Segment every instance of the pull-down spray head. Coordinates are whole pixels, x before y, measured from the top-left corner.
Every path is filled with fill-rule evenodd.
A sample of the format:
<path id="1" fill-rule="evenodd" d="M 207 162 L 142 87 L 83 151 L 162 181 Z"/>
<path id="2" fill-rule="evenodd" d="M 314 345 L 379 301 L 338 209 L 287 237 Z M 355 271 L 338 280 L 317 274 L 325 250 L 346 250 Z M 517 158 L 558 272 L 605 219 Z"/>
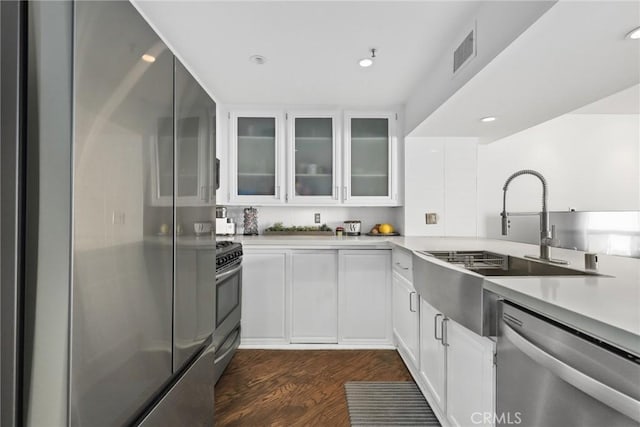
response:
<path id="1" fill-rule="evenodd" d="M 508 234 L 508 226 L 507 213 L 503 210 L 501 214 L 501 222 L 502 234 L 503 236 L 507 236 Z"/>

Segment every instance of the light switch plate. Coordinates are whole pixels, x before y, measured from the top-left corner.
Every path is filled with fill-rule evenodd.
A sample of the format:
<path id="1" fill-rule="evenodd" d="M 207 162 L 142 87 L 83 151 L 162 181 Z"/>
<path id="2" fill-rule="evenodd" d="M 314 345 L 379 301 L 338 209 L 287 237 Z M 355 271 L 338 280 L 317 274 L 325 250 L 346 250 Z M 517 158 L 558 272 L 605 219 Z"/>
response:
<path id="1" fill-rule="evenodd" d="M 428 224 L 437 224 L 438 222 L 438 217 L 437 213 L 426 213 L 425 216 L 425 223 Z"/>

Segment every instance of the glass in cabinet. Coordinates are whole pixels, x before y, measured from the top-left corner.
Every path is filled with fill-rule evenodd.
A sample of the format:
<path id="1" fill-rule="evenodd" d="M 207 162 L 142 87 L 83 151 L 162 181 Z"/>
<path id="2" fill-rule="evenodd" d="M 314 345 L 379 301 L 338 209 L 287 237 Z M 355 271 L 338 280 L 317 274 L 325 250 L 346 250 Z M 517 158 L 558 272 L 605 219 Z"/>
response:
<path id="1" fill-rule="evenodd" d="M 176 140 L 175 153 L 176 180 L 175 184 L 177 204 L 183 206 L 188 206 L 215 203 L 213 184 L 215 149 L 215 104 L 205 91 L 180 62 L 176 58 L 175 65 L 175 136 Z"/>
<path id="2" fill-rule="evenodd" d="M 213 186 L 215 163 L 215 121 L 216 107 L 214 102 L 180 62 L 175 60 L 174 76 L 175 117 L 166 117 L 158 119 L 158 125 L 154 164 L 155 194 L 154 204 L 167 206 L 173 203 L 171 196 L 175 185 L 176 205 L 185 206 L 209 205 L 215 203 L 215 190 Z M 175 183 L 173 179 L 173 171 L 174 147 L 175 149 Z"/>
<path id="3" fill-rule="evenodd" d="M 282 175 L 281 169 L 283 163 L 280 157 L 282 155 L 281 142 L 280 119 L 279 115 L 257 114 L 233 114 L 231 118 L 232 152 L 232 187 L 230 196 L 232 201 L 248 201 L 260 203 L 279 203 L 282 199 L 280 190 Z"/>
<path id="4" fill-rule="evenodd" d="M 335 116 L 328 114 L 295 114 L 289 114 L 289 131 L 290 172 L 291 178 L 289 191 L 292 201 L 320 203 L 325 202 L 335 203 L 337 199 L 337 183 L 336 176 L 337 154 L 335 132 Z"/>
<path id="5" fill-rule="evenodd" d="M 394 171 L 395 153 L 394 128 L 395 122 L 393 114 L 346 114 L 345 133 L 346 148 L 345 153 L 345 179 L 344 196 L 345 202 L 394 203 L 397 199 L 397 193 L 394 188 Z"/>

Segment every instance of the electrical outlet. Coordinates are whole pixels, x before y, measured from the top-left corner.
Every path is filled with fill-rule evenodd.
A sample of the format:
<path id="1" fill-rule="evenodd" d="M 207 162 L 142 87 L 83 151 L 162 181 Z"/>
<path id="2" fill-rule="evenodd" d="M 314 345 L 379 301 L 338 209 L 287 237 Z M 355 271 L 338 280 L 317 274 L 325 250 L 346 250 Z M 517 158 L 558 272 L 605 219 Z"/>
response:
<path id="1" fill-rule="evenodd" d="M 319 224 L 321 222 L 321 218 L 320 213 L 315 213 L 314 216 L 314 220 L 316 224 Z"/>
<path id="2" fill-rule="evenodd" d="M 437 224 L 438 222 L 438 217 L 437 213 L 426 213 L 425 216 L 425 223 L 428 224 Z"/>

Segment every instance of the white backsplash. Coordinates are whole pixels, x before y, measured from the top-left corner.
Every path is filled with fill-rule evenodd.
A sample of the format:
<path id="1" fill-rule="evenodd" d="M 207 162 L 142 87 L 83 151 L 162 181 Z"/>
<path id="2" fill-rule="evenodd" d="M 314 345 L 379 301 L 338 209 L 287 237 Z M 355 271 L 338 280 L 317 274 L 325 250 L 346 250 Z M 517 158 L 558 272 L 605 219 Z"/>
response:
<path id="1" fill-rule="evenodd" d="M 317 207 L 263 206 L 258 208 L 258 224 L 260 233 L 277 222 L 282 222 L 284 226 L 308 226 L 326 224 L 333 229 L 338 226 L 343 226 L 344 220 L 362 220 L 362 230 L 363 234 L 367 232 L 377 223 L 389 223 L 396 227 L 400 226 L 401 208 L 381 207 Z M 236 222 L 238 229 L 238 235 L 243 233 L 243 207 L 229 207 L 227 215 Z M 314 224 L 314 213 L 320 213 L 321 220 L 320 224 Z M 398 230 L 401 234 L 403 230 Z"/>

